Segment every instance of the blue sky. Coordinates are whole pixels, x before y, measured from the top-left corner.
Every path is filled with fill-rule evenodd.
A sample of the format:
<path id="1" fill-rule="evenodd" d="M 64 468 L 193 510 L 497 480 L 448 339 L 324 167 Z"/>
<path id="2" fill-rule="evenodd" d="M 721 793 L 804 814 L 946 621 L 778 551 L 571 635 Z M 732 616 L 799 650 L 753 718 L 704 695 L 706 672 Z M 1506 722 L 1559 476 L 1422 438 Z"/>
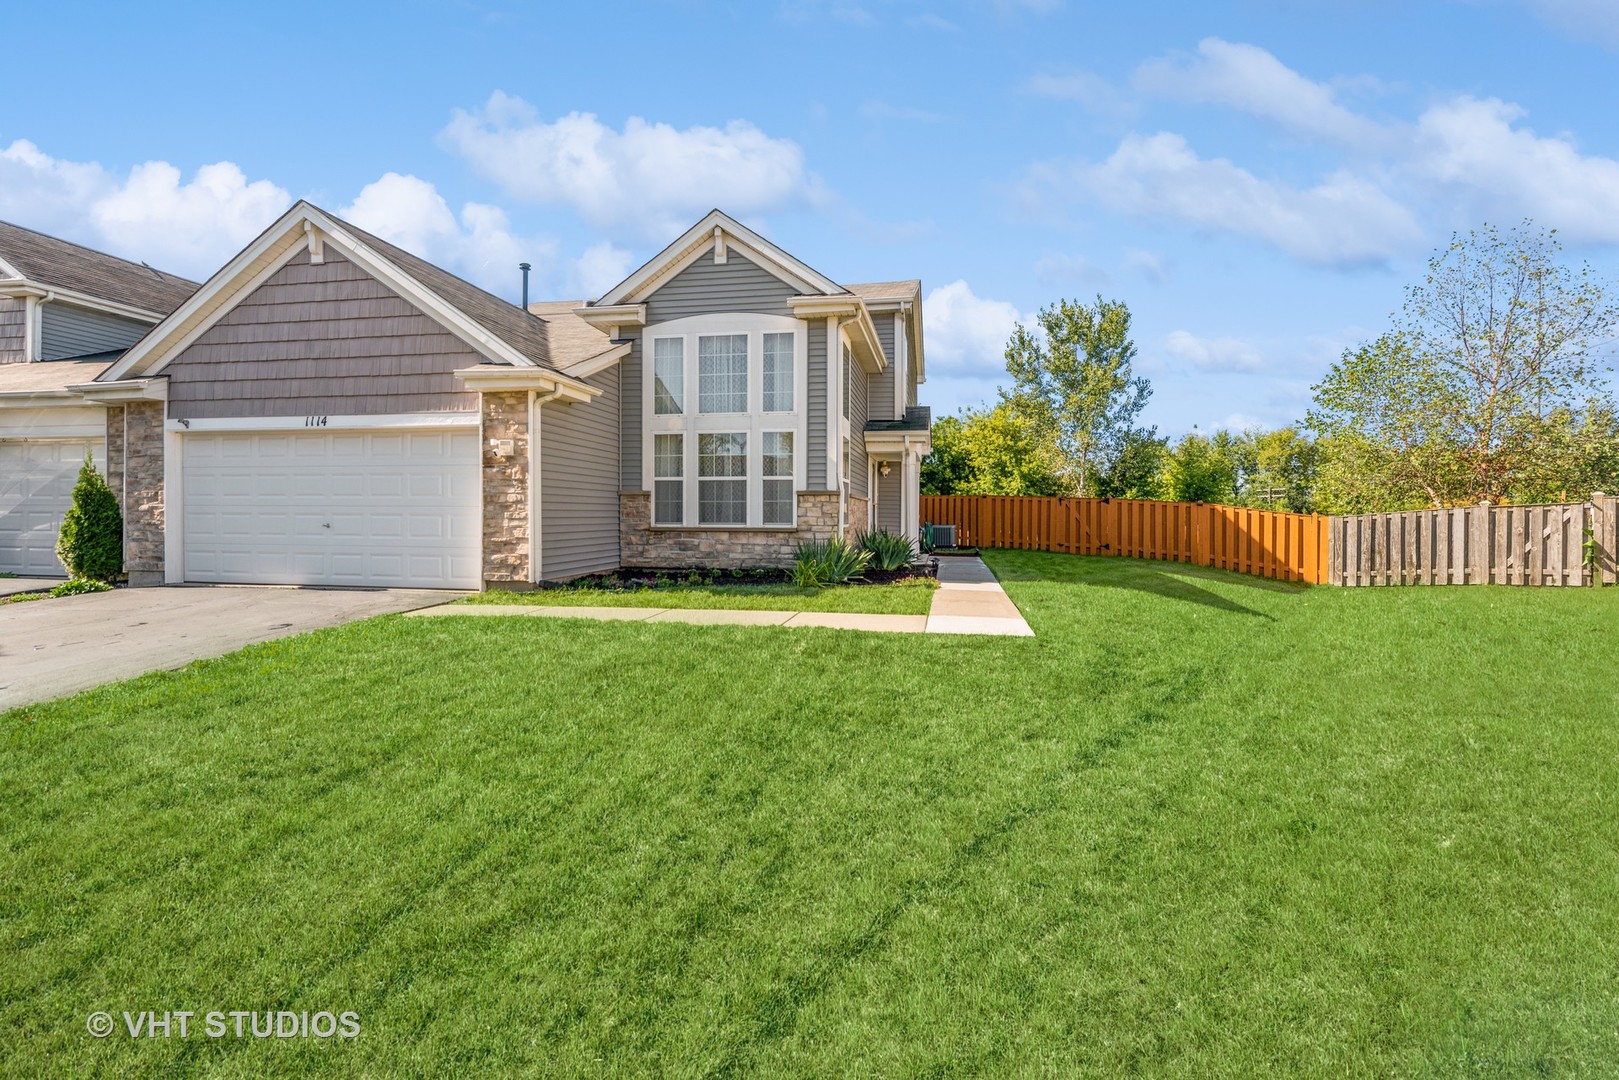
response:
<path id="1" fill-rule="evenodd" d="M 9 104 L 0 118 L 0 217 L 203 278 L 298 197 L 306 197 L 515 300 L 519 259 L 535 263 L 537 299 L 594 296 L 716 204 L 836 280 L 923 279 L 930 378 L 923 399 L 943 412 L 993 398 L 1009 327 L 1061 296 L 1122 298 L 1134 312 L 1140 369 L 1156 386 L 1146 420 L 1175 435 L 1197 425 L 1283 424 L 1303 415 L 1311 385 L 1342 349 L 1378 332 L 1429 254 L 1455 230 L 1533 217 L 1609 277 L 1619 250 L 1619 144 L 1610 92 L 1619 69 L 1619 5 L 1609 0 L 1314 0 L 1126 5 L 1037 0 L 919 4 L 862 0 L 713 3 L 681 2 L 614 5 L 396 4 L 382 16 L 355 5 L 24 6 L 7 14 Z"/>

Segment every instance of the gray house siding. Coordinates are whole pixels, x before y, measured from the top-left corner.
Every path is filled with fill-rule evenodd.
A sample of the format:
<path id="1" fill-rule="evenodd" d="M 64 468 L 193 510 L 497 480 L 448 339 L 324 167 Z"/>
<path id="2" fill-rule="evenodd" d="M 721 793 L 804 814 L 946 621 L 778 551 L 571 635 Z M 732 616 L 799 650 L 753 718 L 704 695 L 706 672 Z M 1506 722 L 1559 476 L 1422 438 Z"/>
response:
<path id="1" fill-rule="evenodd" d="M 896 462 L 887 477 L 878 476 L 877 523 L 878 527 L 893 533 L 900 533 L 902 525 L 901 518 L 902 470 Z"/>
<path id="2" fill-rule="evenodd" d="M 715 264 L 711 250 L 669 280 L 647 299 L 647 322 L 653 324 L 690 316 L 721 312 L 759 313 L 789 316 L 793 314 L 787 300 L 798 293 L 796 289 L 732 250 L 724 264 Z"/>
<path id="3" fill-rule="evenodd" d="M 78 307 L 59 301 L 44 303 L 41 309 L 41 360 L 56 360 L 128 348 L 146 334 L 151 324 Z"/>
<path id="4" fill-rule="evenodd" d="M 640 328 L 619 327 L 619 340 L 630 340 L 634 343 L 629 353 L 619 364 L 621 382 L 619 410 L 621 439 L 620 446 L 620 486 L 623 491 L 645 491 L 648 486 L 643 477 L 642 446 L 642 348 Z"/>
<path id="5" fill-rule="evenodd" d="M 612 368 L 585 381 L 603 390 L 602 395 L 589 403 L 566 405 L 554 402 L 543 406 L 540 421 L 540 515 L 541 559 L 539 573 L 543 580 L 558 580 L 616 568 L 620 563 L 619 534 L 619 425 L 620 371 Z"/>
<path id="6" fill-rule="evenodd" d="M 23 298 L 0 297 L 0 364 L 25 362 L 29 359 L 26 353 L 26 331 L 27 303 Z"/>
<path id="7" fill-rule="evenodd" d="M 827 397 L 827 344 L 826 321 L 821 318 L 808 321 L 808 388 L 807 392 L 808 434 L 806 484 L 809 491 L 828 491 L 827 465 L 828 453 L 827 440 L 828 420 Z"/>
<path id="8" fill-rule="evenodd" d="M 873 322 L 886 357 L 886 365 L 883 372 L 870 377 L 869 411 L 872 418 L 881 420 L 895 418 L 894 402 L 895 358 L 895 320 L 901 316 L 880 313 L 873 316 Z"/>
<path id="9" fill-rule="evenodd" d="M 867 419 L 868 393 L 868 379 L 857 360 L 851 360 L 850 427 L 850 490 L 852 494 L 861 497 L 869 497 L 869 483 L 866 452 L 863 435 Z"/>
<path id="10" fill-rule="evenodd" d="M 167 366 L 171 419 L 316 415 L 367 415 L 443 411 L 478 411 L 479 396 L 461 387 L 451 372 L 479 363 L 481 358 L 427 315 L 328 247 L 323 264 L 312 264 L 305 249 L 239 303 Z"/>

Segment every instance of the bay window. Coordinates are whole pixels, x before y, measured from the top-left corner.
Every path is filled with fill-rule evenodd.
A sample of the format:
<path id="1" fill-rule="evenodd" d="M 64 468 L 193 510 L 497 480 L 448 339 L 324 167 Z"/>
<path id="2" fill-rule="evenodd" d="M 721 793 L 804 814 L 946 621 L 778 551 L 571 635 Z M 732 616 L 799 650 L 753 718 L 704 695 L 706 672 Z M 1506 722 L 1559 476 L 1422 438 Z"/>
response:
<path id="1" fill-rule="evenodd" d="M 642 332 L 643 366 L 640 387 L 643 467 L 651 492 L 653 526 L 695 529 L 720 528 L 795 528 L 798 493 L 806 487 L 808 331 L 804 322 L 786 316 L 738 313 L 690 316 L 646 326 Z"/>

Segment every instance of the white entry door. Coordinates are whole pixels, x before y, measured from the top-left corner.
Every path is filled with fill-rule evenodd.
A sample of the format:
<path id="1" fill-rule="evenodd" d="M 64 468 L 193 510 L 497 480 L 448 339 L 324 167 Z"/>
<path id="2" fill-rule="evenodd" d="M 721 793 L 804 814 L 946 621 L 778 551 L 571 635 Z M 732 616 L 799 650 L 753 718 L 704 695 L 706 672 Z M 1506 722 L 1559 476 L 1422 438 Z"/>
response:
<path id="1" fill-rule="evenodd" d="M 71 504 L 71 495 L 87 450 L 92 453 L 98 469 L 105 470 L 104 438 L 47 440 L 0 440 L 0 572 L 29 576 L 65 577 L 66 572 L 54 552 L 62 519 Z"/>
<path id="2" fill-rule="evenodd" d="M 183 580 L 194 582 L 476 589 L 481 584 L 479 437 L 475 428 L 425 431 L 226 432 L 183 435 Z"/>

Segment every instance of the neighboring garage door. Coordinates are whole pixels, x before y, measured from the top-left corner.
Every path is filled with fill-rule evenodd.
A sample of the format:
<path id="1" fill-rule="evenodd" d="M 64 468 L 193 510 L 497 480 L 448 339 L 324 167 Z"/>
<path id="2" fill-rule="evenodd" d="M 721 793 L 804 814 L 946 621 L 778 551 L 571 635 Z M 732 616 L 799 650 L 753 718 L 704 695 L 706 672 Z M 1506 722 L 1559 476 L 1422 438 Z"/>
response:
<path id="1" fill-rule="evenodd" d="M 476 589 L 480 584 L 480 513 L 478 435 L 475 429 L 444 431 L 339 431 L 316 433 L 198 433 L 183 436 L 183 580 L 194 582 Z"/>
<path id="2" fill-rule="evenodd" d="M 104 439 L 0 440 L 0 572 L 28 576 L 65 576 L 66 572 L 54 553 L 62 518 L 71 503 L 71 494 L 87 450 L 92 450 L 97 467 L 105 471 Z"/>

